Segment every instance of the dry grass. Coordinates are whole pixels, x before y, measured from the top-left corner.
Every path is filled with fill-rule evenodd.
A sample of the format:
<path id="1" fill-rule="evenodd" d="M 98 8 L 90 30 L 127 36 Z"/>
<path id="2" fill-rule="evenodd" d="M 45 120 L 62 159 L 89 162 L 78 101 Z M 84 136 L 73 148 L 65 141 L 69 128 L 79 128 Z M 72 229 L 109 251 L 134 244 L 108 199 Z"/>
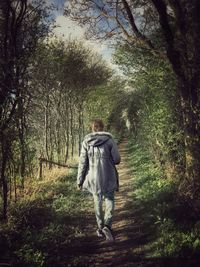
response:
<path id="1" fill-rule="evenodd" d="M 51 184 L 51 186 L 52 186 L 57 183 L 57 182 L 60 178 L 65 177 L 71 174 L 74 170 L 75 169 L 65 167 L 55 166 L 53 166 L 50 170 L 49 167 L 44 164 L 43 167 L 43 179 L 26 177 L 24 190 L 19 189 L 17 193 L 19 199 L 23 200 L 25 198 L 31 201 L 36 198 L 37 195 L 43 191 L 47 185 Z M 67 164 L 73 166 L 77 166 L 78 162 L 78 156 L 77 156 L 73 159 L 69 160 Z"/>

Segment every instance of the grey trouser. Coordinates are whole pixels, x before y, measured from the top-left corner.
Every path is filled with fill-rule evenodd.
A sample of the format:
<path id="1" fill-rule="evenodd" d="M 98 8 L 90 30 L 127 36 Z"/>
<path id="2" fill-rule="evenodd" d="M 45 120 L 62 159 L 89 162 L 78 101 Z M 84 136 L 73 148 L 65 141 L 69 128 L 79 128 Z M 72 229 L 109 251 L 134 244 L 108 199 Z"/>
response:
<path id="1" fill-rule="evenodd" d="M 99 229 L 101 229 L 106 225 L 112 228 L 112 220 L 114 209 L 115 202 L 114 197 L 114 190 L 113 192 L 98 194 L 93 194 L 94 202 L 94 207 L 97 223 Z M 103 200 L 105 200 L 105 216 L 103 213 Z"/>

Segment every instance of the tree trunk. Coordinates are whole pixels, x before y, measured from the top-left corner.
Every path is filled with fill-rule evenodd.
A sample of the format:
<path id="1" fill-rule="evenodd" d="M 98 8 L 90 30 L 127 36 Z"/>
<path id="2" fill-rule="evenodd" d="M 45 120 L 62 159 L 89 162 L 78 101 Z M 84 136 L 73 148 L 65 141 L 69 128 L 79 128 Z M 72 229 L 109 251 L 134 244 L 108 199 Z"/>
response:
<path id="1" fill-rule="evenodd" d="M 16 179 L 16 175 L 14 172 L 14 196 L 15 204 L 17 201 L 17 184 Z"/>
<path id="2" fill-rule="evenodd" d="M 69 122 L 68 107 L 67 109 L 66 124 L 66 130 L 65 128 L 66 132 L 66 144 L 65 147 L 66 145 L 65 160 L 65 164 L 67 162 L 69 155 Z"/>
<path id="3" fill-rule="evenodd" d="M 56 124 L 56 132 L 57 146 L 57 154 L 58 162 L 61 162 L 61 140 L 60 129 L 61 131 L 60 126 L 60 121 L 58 120 Z"/>
<path id="4" fill-rule="evenodd" d="M 183 119 L 184 142 L 185 148 L 185 177 L 182 183 L 185 194 L 192 199 L 196 199 L 200 198 L 200 89 L 200 34 L 199 36 L 200 28 L 200 21 L 199 17 L 200 7 L 200 1 L 190 0 L 168 1 L 168 3 L 174 12 L 175 18 L 173 27 L 169 20 L 168 11 L 167 13 L 168 8 L 166 2 L 162 0 L 151 0 L 157 10 L 159 15 L 160 22 L 166 42 L 166 46 L 167 56 L 179 81 L 179 91 L 182 102 L 182 106 L 181 111 Z"/>
<path id="5" fill-rule="evenodd" d="M 71 141 L 71 155 L 73 159 L 74 153 L 74 131 L 73 122 L 74 118 L 73 113 L 72 103 L 70 100 L 70 127 Z"/>
<path id="6" fill-rule="evenodd" d="M 82 109 L 81 117 L 82 125 L 82 130 L 83 136 L 85 136 L 85 132 L 84 119 L 84 110 Z"/>
<path id="7" fill-rule="evenodd" d="M 48 140 L 48 123 L 49 113 L 48 115 L 49 111 L 49 96 L 47 96 L 45 110 L 45 144 L 46 156 L 49 161 L 49 155 Z"/>
<path id="8" fill-rule="evenodd" d="M 54 147 L 53 140 L 53 125 L 51 115 L 50 113 L 50 120 L 49 131 L 49 135 L 50 141 L 49 139 L 50 143 L 50 159 L 51 161 L 55 158 L 53 156 L 54 154 L 54 150 L 53 152 Z M 50 162 L 49 167 L 50 170 L 52 168 L 52 164 Z"/>
<path id="9" fill-rule="evenodd" d="M 21 162 L 20 166 L 21 184 L 22 188 L 24 188 L 24 184 L 25 170 L 25 153 L 26 155 L 25 146 L 25 133 L 24 135 L 25 130 L 25 126 L 24 111 L 22 95 L 21 94 L 19 99 L 18 106 L 19 116 L 18 121 L 19 119 L 18 128 L 19 134 L 20 148 L 20 152 Z"/>
<path id="10" fill-rule="evenodd" d="M 2 155 L 1 172 L 1 180 L 2 184 L 3 198 L 3 219 L 5 219 L 7 218 L 7 214 L 8 198 L 8 182 L 6 176 L 6 170 L 8 159 L 8 149 L 7 140 L 5 140 L 5 135 L 4 137 L 2 133 L 1 140 Z"/>
<path id="11" fill-rule="evenodd" d="M 42 164 L 43 163 L 42 159 L 39 159 L 39 170 L 38 177 L 41 181 L 42 177 L 42 172 L 43 174 L 42 167 L 43 167 Z"/>
<path id="12" fill-rule="evenodd" d="M 82 106 L 80 103 L 79 107 L 78 118 L 79 125 L 78 123 L 78 148 L 79 156 L 81 151 L 82 135 Z"/>

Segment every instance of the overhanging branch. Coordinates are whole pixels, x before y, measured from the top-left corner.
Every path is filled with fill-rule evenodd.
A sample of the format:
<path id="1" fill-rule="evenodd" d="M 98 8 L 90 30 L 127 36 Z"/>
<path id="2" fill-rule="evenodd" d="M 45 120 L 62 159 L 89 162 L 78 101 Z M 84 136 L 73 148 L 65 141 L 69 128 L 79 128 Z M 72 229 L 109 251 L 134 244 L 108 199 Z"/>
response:
<path id="1" fill-rule="evenodd" d="M 131 40 L 132 38 L 135 42 L 136 39 L 138 44 L 139 43 L 143 45 L 148 47 L 153 53 L 154 55 L 158 56 L 158 55 L 162 58 L 166 58 L 166 54 L 155 48 L 155 47 L 152 43 L 145 35 L 141 33 L 137 26 L 136 27 L 135 19 L 132 12 L 130 7 L 126 0 L 122 0 L 123 5 L 126 11 L 128 18 L 130 24 L 134 35 L 135 35 L 135 37 L 131 36 Z"/>
<path id="2" fill-rule="evenodd" d="M 167 53 L 169 59 L 172 65 L 174 70 L 178 76 L 185 80 L 185 76 L 183 71 L 181 68 L 181 56 L 179 51 L 175 48 L 174 41 L 174 33 L 169 23 L 167 12 L 167 8 L 166 3 L 162 0 L 151 0 L 159 15 L 160 24 L 164 35 L 165 36 Z"/>

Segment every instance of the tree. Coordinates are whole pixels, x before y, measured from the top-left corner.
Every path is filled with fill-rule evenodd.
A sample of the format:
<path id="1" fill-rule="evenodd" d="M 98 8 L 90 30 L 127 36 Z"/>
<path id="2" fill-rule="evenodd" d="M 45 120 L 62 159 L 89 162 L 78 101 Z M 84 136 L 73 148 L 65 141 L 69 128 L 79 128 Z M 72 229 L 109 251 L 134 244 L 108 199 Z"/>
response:
<path id="1" fill-rule="evenodd" d="M 111 72 L 101 57 L 90 50 L 81 42 L 74 40 L 70 40 L 66 41 L 54 39 L 53 41 L 43 43 L 38 46 L 37 52 L 34 58 L 31 71 L 30 88 L 32 96 L 30 105 L 32 111 L 29 115 L 30 127 L 30 134 L 37 139 L 35 146 L 39 152 L 41 149 L 43 154 L 49 161 L 55 160 L 59 162 L 66 162 L 69 158 L 74 156 L 80 149 L 82 140 L 85 133 L 87 112 L 86 111 L 89 95 L 96 87 L 105 85 L 110 77 Z"/>
<path id="2" fill-rule="evenodd" d="M 12 152 L 14 141 L 19 142 L 20 164 L 20 173 L 22 180 L 22 187 L 24 182 L 25 170 L 25 108 L 27 99 L 26 90 L 26 75 L 29 64 L 30 55 L 35 51 L 38 39 L 43 38 L 48 30 L 48 23 L 44 22 L 43 18 L 46 19 L 46 12 L 43 8 L 43 2 L 36 1 L 33 3 L 27 0 L 5 0 L 0 2 L 0 52 L 1 56 L 0 61 L 0 138 L 1 146 L 0 151 L 1 167 L 0 180 L 2 187 L 4 207 L 3 208 L 3 214 L 5 218 L 7 211 L 8 179 L 8 167 L 9 162 L 13 161 L 14 156 Z"/>
<path id="3" fill-rule="evenodd" d="M 122 45 L 117 49 L 114 57 L 116 62 L 124 71 L 127 78 L 128 76 L 129 85 L 132 89 L 129 93 L 129 103 L 127 106 L 127 115 L 130 122 L 131 130 L 137 142 L 142 145 L 159 167 L 164 173 L 163 177 L 173 179 L 175 184 L 179 186 L 183 183 L 180 175 L 184 165 L 185 159 L 183 151 L 184 147 L 183 142 L 183 138 L 182 123 L 180 111 L 181 104 L 177 95 L 175 74 L 174 76 L 171 66 L 166 62 L 157 58 L 152 58 L 149 53 L 141 53 L 140 49 L 137 49 L 129 45 Z M 178 102 L 174 105 L 174 98 Z"/>
<path id="4" fill-rule="evenodd" d="M 169 60 L 176 75 L 178 82 L 177 91 L 181 99 L 181 110 L 184 134 L 185 157 L 184 176 L 186 193 L 189 197 L 198 199 L 200 196 L 200 161 L 200 109 L 199 98 L 200 76 L 200 38 L 199 34 L 200 26 L 199 14 L 200 10 L 200 5 L 199 1 L 193 0 L 189 1 L 183 0 L 178 0 L 174 1 L 168 0 L 154 0 L 148 1 L 144 0 L 132 1 L 125 0 L 117 1 L 90 1 L 70 0 L 67 5 L 66 14 L 80 23 L 88 26 L 88 32 L 90 36 L 97 37 L 101 39 L 116 38 L 113 40 L 125 41 L 138 46 L 145 50 L 151 51 L 153 55 Z"/>

